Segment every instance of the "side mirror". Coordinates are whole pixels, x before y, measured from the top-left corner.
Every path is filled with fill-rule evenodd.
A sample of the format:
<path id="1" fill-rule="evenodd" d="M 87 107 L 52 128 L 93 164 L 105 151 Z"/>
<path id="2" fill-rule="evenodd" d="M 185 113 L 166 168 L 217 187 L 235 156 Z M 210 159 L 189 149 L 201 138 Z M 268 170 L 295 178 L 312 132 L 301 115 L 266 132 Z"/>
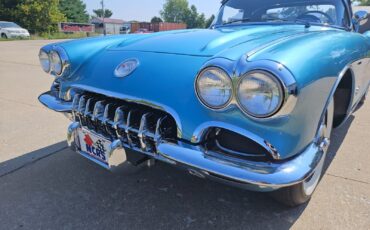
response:
<path id="1" fill-rule="evenodd" d="M 358 11 L 354 14 L 353 21 L 352 19 L 354 26 L 354 28 L 356 32 L 360 32 L 360 27 L 365 24 L 366 24 L 368 16 L 368 13 L 365 11 Z"/>
<path id="2" fill-rule="evenodd" d="M 361 25 L 365 24 L 367 20 L 368 14 L 366 11 L 357 11 L 354 15 L 355 22 L 359 25 L 361 26 Z"/>

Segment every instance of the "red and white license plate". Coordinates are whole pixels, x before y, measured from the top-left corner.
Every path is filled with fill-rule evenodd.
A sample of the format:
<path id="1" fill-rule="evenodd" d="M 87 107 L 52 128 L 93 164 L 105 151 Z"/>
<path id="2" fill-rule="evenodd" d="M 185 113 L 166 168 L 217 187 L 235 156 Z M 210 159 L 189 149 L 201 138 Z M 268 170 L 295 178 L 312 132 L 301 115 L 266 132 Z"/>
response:
<path id="1" fill-rule="evenodd" d="M 104 164 L 109 165 L 108 162 L 109 157 L 108 154 L 110 150 L 111 142 L 111 141 L 88 130 L 83 128 L 78 129 L 78 134 L 79 142 L 81 147 L 81 151 L 86 154 Z"/>

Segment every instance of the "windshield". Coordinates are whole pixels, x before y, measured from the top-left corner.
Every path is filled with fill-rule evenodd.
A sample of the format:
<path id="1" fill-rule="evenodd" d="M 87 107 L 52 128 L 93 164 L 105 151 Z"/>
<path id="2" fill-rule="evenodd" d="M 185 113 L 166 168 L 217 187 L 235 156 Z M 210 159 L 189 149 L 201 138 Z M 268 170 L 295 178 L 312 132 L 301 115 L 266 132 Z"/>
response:
<path id="1" fill-rule="evenodd" d="M 345 6 L 342 0 L 322 0 L 318 1 L 308 0 L 229 0 L 222 6 L 218 15 L 215 20 L 214 25 L 221 25 L 241 23 L 287 22 L 300 22 L 342 27 L 349 27 L 350 23 L 348 19 Z"/>
<path id="2" fill-rule="evenodd" d="M 0 27 L 3 28 L 19 28 L 21 27 L 16 24 L 12 22 L 0 22 Z"/>

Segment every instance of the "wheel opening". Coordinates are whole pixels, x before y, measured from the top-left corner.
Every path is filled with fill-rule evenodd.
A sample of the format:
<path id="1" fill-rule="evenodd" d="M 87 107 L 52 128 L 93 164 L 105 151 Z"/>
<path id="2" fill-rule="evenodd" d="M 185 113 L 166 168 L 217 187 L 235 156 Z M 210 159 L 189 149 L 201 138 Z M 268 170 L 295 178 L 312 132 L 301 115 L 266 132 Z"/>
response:
<path id="1" fill-rule="evenodd" d="M 335 92 L 334 97 L 334 113 L 333 128 L 335 128 L 341 125 L 344 121 L 346 119 L 349 106 L 350 106 L 352 93 L 353 85 L 352 73 L 351 70 L 348 70 L 343 77 L 338 86 Z"/>

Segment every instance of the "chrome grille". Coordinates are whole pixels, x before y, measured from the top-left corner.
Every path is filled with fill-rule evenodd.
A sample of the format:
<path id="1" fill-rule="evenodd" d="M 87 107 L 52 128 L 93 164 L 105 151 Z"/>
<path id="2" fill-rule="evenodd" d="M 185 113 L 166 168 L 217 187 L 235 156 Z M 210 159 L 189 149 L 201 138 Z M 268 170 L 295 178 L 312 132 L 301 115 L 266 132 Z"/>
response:
<path id="1" fill-rule="evenodd" d="M 156 154 L 158 145 L 161 141 L 172 142 L 176 142 L 177 125 L 175 121 L 170 114 L 154 108 L 122 100 L 91 93 L 83 93 L 74 96 L 72 109 L 73 119 L 77 122 L 79 122 L 81 126 L 93 131 L 111 140 L 121 140 L 124 146 L 147 154 Z"/>

